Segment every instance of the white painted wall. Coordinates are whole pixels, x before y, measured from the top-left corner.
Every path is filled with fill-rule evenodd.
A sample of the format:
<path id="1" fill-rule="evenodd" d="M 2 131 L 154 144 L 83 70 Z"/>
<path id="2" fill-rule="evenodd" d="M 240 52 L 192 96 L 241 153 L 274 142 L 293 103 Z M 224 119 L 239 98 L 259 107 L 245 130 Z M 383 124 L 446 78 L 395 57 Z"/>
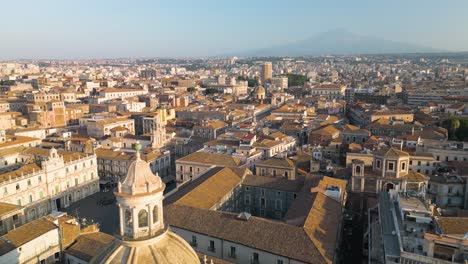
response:
<path id="1" fill-rule="evenodd" d="M 56 252 L 60 252 L 59 243 L 59 229 L 57 228 L 42 235 L 11 251 L 4 255 L 0 256 L 0 263 L 10 264 L 19 263 L 37 263 L 37 259 L 36 256 L 40 255 L 39 261 L 46 258 L 46 263 L 54 263 L 53 257 Z M 34 262 L 29 260 L 34 259 Z M 51 249 L 57 249 L 55 250 L 49 250 Z"/>

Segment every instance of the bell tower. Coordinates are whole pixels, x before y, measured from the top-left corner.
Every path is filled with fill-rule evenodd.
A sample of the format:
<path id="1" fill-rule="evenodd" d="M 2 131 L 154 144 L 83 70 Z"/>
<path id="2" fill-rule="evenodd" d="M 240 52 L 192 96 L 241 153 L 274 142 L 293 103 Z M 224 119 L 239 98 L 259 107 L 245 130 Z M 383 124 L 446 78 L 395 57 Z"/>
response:
<path id="1" fill-rule="evenodd" d="M 363 177 L 364 175 L 364 170 L 365 164 L 364 162 L 360 160 L 354 159 L 352 162 L 352 176 Z"/>
<path id="2" fill-rule="evenodd" d="M 154 118 L 154 124 L 153 129 L 151 133 L 151 147 L 156 149 L 160 149 L 161 148 L 165 145 L 166 141 L 166 127 L 163 121 L 163 118 L 161 112 L 160 112 L 158 116 Z"/>
<path id="3" fill-rule="evenodd" d="M 119 210 L 120 234 L 121 240 L 136 240 L 147 239 L 155 236 L 164 230 L 163 213 L 163 193 L 165 185 L 159 176 L 153 174 L 147 162 L 140 158 L 141 145 L 138 141 L 135 147 L 136 151 L 136 158 L 130 166 L 126 177 L 123 181 L 118 183 L 117 189 L 115 193 Z"/>

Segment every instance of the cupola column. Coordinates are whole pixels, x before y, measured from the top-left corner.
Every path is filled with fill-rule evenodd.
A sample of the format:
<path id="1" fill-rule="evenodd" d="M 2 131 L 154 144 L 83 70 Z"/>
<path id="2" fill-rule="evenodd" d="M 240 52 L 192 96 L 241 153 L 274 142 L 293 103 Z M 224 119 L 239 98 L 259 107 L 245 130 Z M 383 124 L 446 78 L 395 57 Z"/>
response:
<path id="1" fill-rule="evenodd" d="M 150 236 L 153 235 L 153 223 L 152 219 L 153 219 L 151 207 L 151 204 L 149 204 L 147 205 L 148 217 L 148 222 L 149 234 Z"/>
<path id="2" fill-rule="evenodd" d="M 120 216 L 119 214 L 120 222 L 120 236 L 123 237 L 124 235 L 125 218 L 125 213 L 123 212 L 125 212 L 121 205 L 117 205 L 119 206 L 119 210 Z"/>
<path id="3" fill-rule="evenodd" d="M 132 212 L 133 224 L 132 237 L 135 238 L 137 237 L 138 229 L 138 212 L 136 207 L 134 207 L 132 208 Z"/>

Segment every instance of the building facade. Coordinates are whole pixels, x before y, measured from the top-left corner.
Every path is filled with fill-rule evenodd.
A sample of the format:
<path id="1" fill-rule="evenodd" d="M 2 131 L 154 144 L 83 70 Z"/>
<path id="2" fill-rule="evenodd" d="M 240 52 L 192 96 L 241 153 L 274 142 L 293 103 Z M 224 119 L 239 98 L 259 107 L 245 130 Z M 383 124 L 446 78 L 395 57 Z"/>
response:
<path id="1" fill-rule="evenodd" d="M 95 155 L 87 155 L 62 151 L 31 148 L 26 154 L 33 157 L 34 163 L 26 164 L 15 170 L 1 174 L 2 181 L 0 184 L 0 198 L 2 202 L 16 205 L 24 207 L 24 214 L 27 222 L 37 218 L 48 214 L 53 211 L 59 211 L 75 202 L 99 191 L 99 180 L 97 172 L 97 164 Z"/>

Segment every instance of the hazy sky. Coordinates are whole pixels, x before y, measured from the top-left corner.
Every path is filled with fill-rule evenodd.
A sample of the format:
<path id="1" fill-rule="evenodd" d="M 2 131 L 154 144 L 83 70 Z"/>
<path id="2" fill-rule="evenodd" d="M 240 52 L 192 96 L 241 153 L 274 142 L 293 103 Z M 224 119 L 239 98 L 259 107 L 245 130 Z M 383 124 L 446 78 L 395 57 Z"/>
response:
<path id="1" fill-rule="evenodd" d="M 468 0 L 462 0 L 307 0 L 164 0 L 70 0 L 42 1 L 2 0 L 0 18 L 0 59 L 23 58 L 87 58 L 181 56 L 196 56 L 215 55 L 267 47 L 307 38 L 315 34 L 337 28 L 343 28 L 359 34 L 376 36 L 391 40 L 408 42 L 447 50 L 468 51 Z"/>

